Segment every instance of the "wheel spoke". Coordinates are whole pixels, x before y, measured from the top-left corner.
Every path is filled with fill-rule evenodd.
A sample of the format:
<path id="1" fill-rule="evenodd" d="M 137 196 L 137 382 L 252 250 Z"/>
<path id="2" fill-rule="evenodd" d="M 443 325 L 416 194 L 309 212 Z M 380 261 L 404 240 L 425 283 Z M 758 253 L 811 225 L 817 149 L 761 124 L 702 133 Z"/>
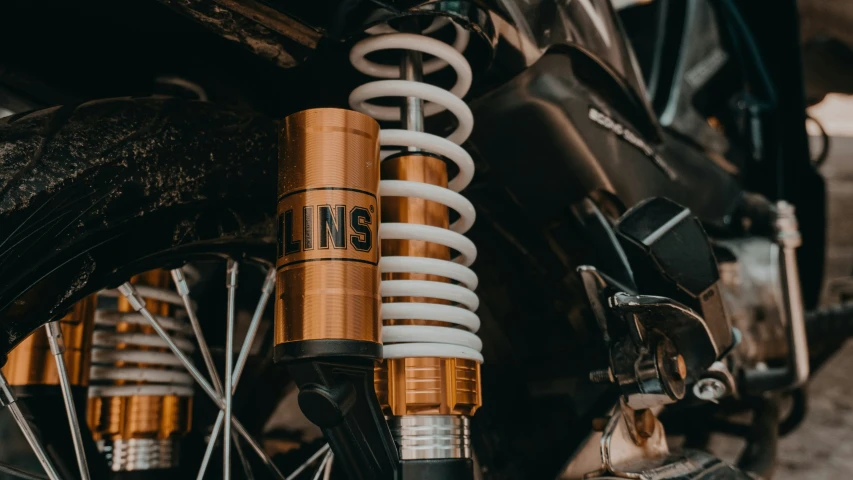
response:
<path id="1" fill-rule="evenodd" d="M 242 447 L 239 442 L 239 438 L 236 432 L 232 432 L 232 443 L 237 454 L 241 462 L 242 467 L 247 480 L 254 480 L 254 478 L 250 463 L 244 454 Z"/>
<path id="2" fill-rule="evenodd" d="M 206 472 L 213 450 L 224 420 L 224 415 L 221 409 L 218 413 L 216 420 L 210 434 L 204 456 L 197 476 L 197 480 L 202 480 Z"/>
<path id="3" fill-rule="evenodd" d="M 222 398 L 216 394 L 214 389 L 209 382 L 208 383 L 186 354 L 181 350 L 155 317 L 150 312 L 145 305 L 145 301 L 138 293 L 133 285 L 129 283 L 125 283 L 117 288 L 125 297 L 134 309 L 143 316 L 166 343 L 172 352 L 179 360 L 202 389 L 214 402 L 220 409 L 224 409 L 224 402 Z"/>
<path id="4" fill-rule="evenodd" d="M 28 480 L 49 480 L 46 476 L 29 472 L 4 463 L 0 463 L 0 473 L 4 473 L 10 475 L 14 477 L 21 478 Z"/>
<path id="5" fill-rule="evenodd" d="M 331 460 L 333 454 L 330 450 L 325 456 L 318 469 L 312 480 L 319 480 L 326 470 L 327 466 Z"/>
<path id="6" fill-rule="evenodd" d="M 208 383 L 186 355 L 175 343 L 159 322 L 147 309 L 144 301 L 132 284 L 126 282 L 118 287 L 119 292 L 125 297 L 133 308 L 145 318 L 152 327 L 165 342 L 206 394 L 222 412 L 225 408 L 225 403 L 222 396 L 217 395 L 212 386 Z M 231 422 L 238 432 L 248 443 L 274 475 L 278 478 L 285 478 L 263 450 L 248 433 L 236 417 L 232 416 Z"/>
<path id="7" fill-rule="evenodd" d="M 257 305 L 234 369 L 232 383 L 232 392 L 236 391 L 238 384 L 250 350 L 259 326 L 261 318 L 275 285 L 275 269 L 271 268 L 268 272 L 264 285 L 262 289 L 262 294 Z M 215 445 L 215 441 L 219 434 L 224 420 L 224 412 L 220 411 L 215 421 L 197 478 L 198 480 L 202 479 L 204 475 Z"/>
<path id="8" fill-rule="evenodd" d="M 180 268 L 171 270 L 171 274 L 177 291 L 183 302 L 189 318 L 197 342 L 209 374 L 217 394 L 222 396 L 222 384 L 216 369 L 212 355 L 206 341 L 190 297 L 190 290 L 183 272 Z M 211 433 L 207 448 L 202 461 L 197 478 L 200 480 L 203 478 L 210 460 L 215 443 L 222 425 L 220 418 Z"/>
<path id="9" fill-rule="evenodd" d="M 233 389 L 235 390 L 244 366 L 247 360 L 263 314 L 269 299 L 274 291 L 275 283 L 275 268 L 269 268 L 266 279 L 262 288 L 262 293 L 254 313 L 235 366 L 232 381 Z"/>
<path id="10" fill-rule="evenodd" d="M 330 453 L 329 459 L 326 465 L 325 471 L 323 476 L 323 480 L 330 480 L 333 462 L 334 460 L 334 453 Z"/>
<path id="11" fill-rule="evenodd" d="M 90 476 L 79 423 L 71 390 L 71 386 L 64 358 L 64 354 L 66 350 L 59 322 L 55 321 L 45 325 L 49 345 L 56 362 L 62 395 L 69 424 L 76 458 L 82 480 L 89 480 Z"/>
<path id="12" fill-rule="evenodd" d="M 223 440 L 223 472 L 224 480 L 229 480 L 231 473 L 231 425 L 233 402 L 232 375 L 233 365 L 233 347 L 234 321 L 236 305 L 236 293 L 239 263 L 229 258 L 227 265 L 227 288 L 228 292 L 227 307 L 227 315 L 225 357 L 225 383 L 224 387 L 225 399 L 225 418 Z"/>
<path id="13" fill-rule="evenodd" d="M 261 447 L 245 429 L 245 428 L 237 419 L 232 417 L 233 426 L 260 458 L 275 477 L 280 479 L 285 480 L 284 476 Z"/>
<path id="14" fill-rule="evenodd" d="M 0 371 L 0 406 L 4 406 L 9 409 L 28 443 L 48 476 L 52 480 L 59 480 L 60 477 L 55 467 L 49 458 L 43 446 L 17 404 L 16 399 L 9 386 L 5 377 Z"/>
<path id="15" fill-rule="evenodd" d="M 180 268 L 171 270 L 171 275 L 177 291 L 181 298 L 188 316 L 198 345 L 212 382 L 217 393 L 221 394 L 222 386 L 211 353 L 204 336 L 191 300 L 189 295 L 190 291 L 184 273 Z"/>
<path id="16" fill-rule="evenodd" d="M 322 447 L 310 457 L 287 477 L 286 480 L 293 480 L 307 468 L 312 464 L 321 456 L 326 453 L 330 450 L 330 446 L 331 445 L 327 444 Z"/>

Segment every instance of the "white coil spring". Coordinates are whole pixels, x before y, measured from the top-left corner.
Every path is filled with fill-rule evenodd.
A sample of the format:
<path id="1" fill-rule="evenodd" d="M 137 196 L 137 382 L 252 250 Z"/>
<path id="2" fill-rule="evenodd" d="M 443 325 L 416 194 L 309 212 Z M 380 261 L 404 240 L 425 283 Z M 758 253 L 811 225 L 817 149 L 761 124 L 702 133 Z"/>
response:
<path id="1" fill-rule="evenodd" d="M 138 312 L 123 312 L 98 308 L 96 312 L 95 323 L 96 327 L 93 337 L 92 364 L 90 375 L 89 397 L 162 396 L 172 395 L 183 396 L 193 396 L 193 379 L 184 369 L 179 359 L 170 350 L 160 351 L 169 347 L 157 333 L 127 332 L 116 332 L 116 326 L 120 323 L 149 325 L 147 320 Z M 191 326 L 177 315 L 170 317 L 153 315 L 170 334 L 181 350 L 191 354 L 196 347 L 188 338 L 192 333 Z M 182 297 L 169 290 L 139 285 L 135 287 L 142 297 L 165 302 L 176 307 L 183 307 Z M 98 294 L 103 297 L 119 297 L 118 291 L 106 290 Z M 144 366 L 116 366 L 117 362 Z M 132 348 L 116 349 L 117 344 L 123 344 Z M 148 350 L 147 347 L 155 347 L 159 350 Z M 184 310 L 175 310 L 179 315 Z"/>
<path id="2" fill-rule="evenodd" d="M 383 129 L 380 133 L 380 146 L 412 147 L 443 156 L 456 164 L 459 172 L 448 184 L 448 188 L 413 181 L 385 180 L 380 181 L 380 196 L 415 197 L 440 203 L 458 212 L 459 218 L 447 229 L 427 225 L 400 223 L 381 223 L 380 239 L 427 241 L 446 246 L 460 253 L 451 261 L 429 258 L 402 256 L 385 256 L 380 259 L 381 273 L 411 273 L 436 275 L 456 281 L 460 284 L 418 280 L 382 280 L 380 293 L 384 297 L 415 296 L 452 301 L 455 305 L 407 302 L 383 304 L 382 320 L 397 319 L 435 320 L 460 326 L 465 328 L 405 325 L 383 326 L 382 331 L 384 357 L 389 359 L 419 357 L 463 358 L 483 362 L 482 343 L 476 333 L 480 326 L 479 317 L 474 313 L 479 305 L 479 299 L 473 291 L 478 285 L 477 275 L 469 268 L 478 254 L 475 245 L 463 235 L 475 221 L 475 210 L 471 202 L 458 193 L 470 183 L 474 175 L 473 158 L 460 145 L 470 136 L 473 126 L 473 113 L 462 99 L 471 86 L 472 74 L 470 65 L 462 54 L 468 44 L 469 32 L 453 22 L 457 34 L 453 46 L 424 35 L 397 32 L 386 25 L 368 30 L 372 36 L 357 43 L 350 52 L 350 61 L 357 70 L 367 75 L 382 79 L 361 85 L 350 94 L 349 103 L 352 108 L 382 121 L 400 121 L 401 108 L 374 104 L 370 100 L 385 97 L 416 97 L 424 100 L 424 116 L 430 116 L 448 110 L 457 117 L 458 127 L 446 138 L 423 132 L 398 129 Z M 367 59 L 366 55 L 381 50 L 416 51 L 436 57 L 423 62 L 423 73 L 427 75 L 449 66 L 455 70 L 457 79 L 449 91 L 433 85 L 415 81 L 401 80 L 399 66 L 379 64 Z M 430 33 L 451 22 L 441 18 L 423 32 Z"/>

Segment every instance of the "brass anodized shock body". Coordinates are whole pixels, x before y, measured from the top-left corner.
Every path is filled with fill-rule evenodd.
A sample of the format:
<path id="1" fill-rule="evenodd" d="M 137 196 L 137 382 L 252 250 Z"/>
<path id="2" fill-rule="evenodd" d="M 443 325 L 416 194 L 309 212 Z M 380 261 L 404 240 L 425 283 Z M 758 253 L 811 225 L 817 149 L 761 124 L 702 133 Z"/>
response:
<path id="1" fill-rule="evenodd" d="M 385 360 L 375 368 L 375 388 L 386 415 L 396 416 L 411 415 L 460 415 L 471 416 L 482 403 L 479 362 L 467 359 L 426 357 Z M 430 225 L 447 229 L 449 225 L 449 212 L 446 206 L 432 201 L 411 197 L 382 197 L 382 221 Z M 446 187 L 448 182 L 448 172 L 444 161 L 431 156 L 414 153 L 383 160 L 381 172 L 383 179 L 416 181 Z M 382 240 L 382 255 L 427 257 L 446 260 L 450 260 L 450 251 L 446 246 L 415 240 Z M 449 281 L 443 277 L 433 275 L 406 273 L 383 274 L 383 279 Z M 385 325 L 423 325 L 454 326 L 442 322 L 421 320 L 386 320 Z M 443 300 L 421 297 L 391 297 L 384 300 L 389 303 L 398 302 L 450 303 Z"/>
<path id="2" fill-rule="evenodd" d="M 307 342 L 325 347 L 338 342 L 360 346 L 365 356 L 378 356 L 381 347 L 379 315 L 381 300 L 379 296 L 378 194 L 379 174 L 379 125 L 371 117 L 349 110 L 325 108 L 302 111 L 287 117 L 282 125 L 279 150 L 277 288 L 275 339 L 277 361 L 302 355 Z"/>
<path id="3" fill-rule="evenodd" d="M 88 386 L 90 363 L 90 357 L 96 305 L 96 297 L 92 295 L 76 303 L 72 308 L 60 321 L 60 325 L 66 348 L 63 354 L 71 386 Z M 2 372 L 12 386 L 60 385 L 55 358 L 51 352 L 45 331 L 42 327 L 24 340 L 9 353 L 7 364 L 2 368 Z"/>
<path id="4" fill-rule="evenodd" d="M 131 395 L 129 396 L 116 396 L 90 397 L 88 403 L 87 422 L 96 441 L 123 442 L 132 442 L 142 440 L 157 440 L 162 441 L 182 437 L 191 430 L 192 397 L 175 395 Z M 171 288 L 170 277 L 168 270 L 153 270 L 134 277 L 129 281 L 133 284 L 162 288 Z M 165 302 L 148 298 L 145 305 L 153 315 L 170 317 L 174 312 L 172 306 Z M 146 324 L 119 322 L 116 327 L 117 333 L 135 333 L 156 334 L 152 327 Z M 168 347 L 147 347 L 118 343 L 116 350 L 134 349 L 139 350 L 169 351 Z M 134 312 L 133 308 L 124 297 L 118 297 L 118 312 Z M 130 367 L 159 368 L 153 365 L 116 362 L 115 368 Z M 115 380 L 115 385 L 142 385 L 147 382 L 123 380 Z"/>

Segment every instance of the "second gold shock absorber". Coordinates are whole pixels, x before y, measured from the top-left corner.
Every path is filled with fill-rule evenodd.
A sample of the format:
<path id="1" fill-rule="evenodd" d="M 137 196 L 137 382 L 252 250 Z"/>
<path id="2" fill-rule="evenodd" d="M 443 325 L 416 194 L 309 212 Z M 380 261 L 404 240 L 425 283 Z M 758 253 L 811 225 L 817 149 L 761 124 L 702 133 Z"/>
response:
<path id="1" fill-rule="evenodd" d="M 181 438 L 190 431 L 194 380 L 184 370 L 179 360 L 142 316 L 136 312 L 124 297 L 118 297 L 114 308 L 99 304 L 96 320 L 87 420 L 98 446 L 113 471 L 133 471 L 175 468 L 179 463 Z M 172 289 L 168 270 L 155 270 L 133 277 L 130 281 L 144 298 L 148 309 L 172 335 L 178 347 L 190 354 L 196 346 L 190 340 L 191 328 L 181 315 L 182 300 Z M 103 291 L 99 301 L 105 304 L 111 300 Z"/>

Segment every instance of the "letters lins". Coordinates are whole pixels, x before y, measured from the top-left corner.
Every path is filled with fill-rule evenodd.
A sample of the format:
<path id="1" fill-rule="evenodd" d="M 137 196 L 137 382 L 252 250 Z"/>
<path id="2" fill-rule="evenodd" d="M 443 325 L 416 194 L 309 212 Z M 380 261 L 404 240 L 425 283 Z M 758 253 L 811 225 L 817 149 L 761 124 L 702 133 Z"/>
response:
<path id="1" fill-rule="evenodd" d="M 374 238 L 372 229 L 373 221 L 373 207 L 356 206 L 349 208 L 345 205 L 306 205 L 301 208 L 301 212 L 294 213 L 294 209 L 289 209 L 280 214 L 278 220 L 278 257 L 287 256 L 297 253 L 317 249 L 345 249 L 352 248 L 358 251 L 367 252 L 372 251 Z"/>

